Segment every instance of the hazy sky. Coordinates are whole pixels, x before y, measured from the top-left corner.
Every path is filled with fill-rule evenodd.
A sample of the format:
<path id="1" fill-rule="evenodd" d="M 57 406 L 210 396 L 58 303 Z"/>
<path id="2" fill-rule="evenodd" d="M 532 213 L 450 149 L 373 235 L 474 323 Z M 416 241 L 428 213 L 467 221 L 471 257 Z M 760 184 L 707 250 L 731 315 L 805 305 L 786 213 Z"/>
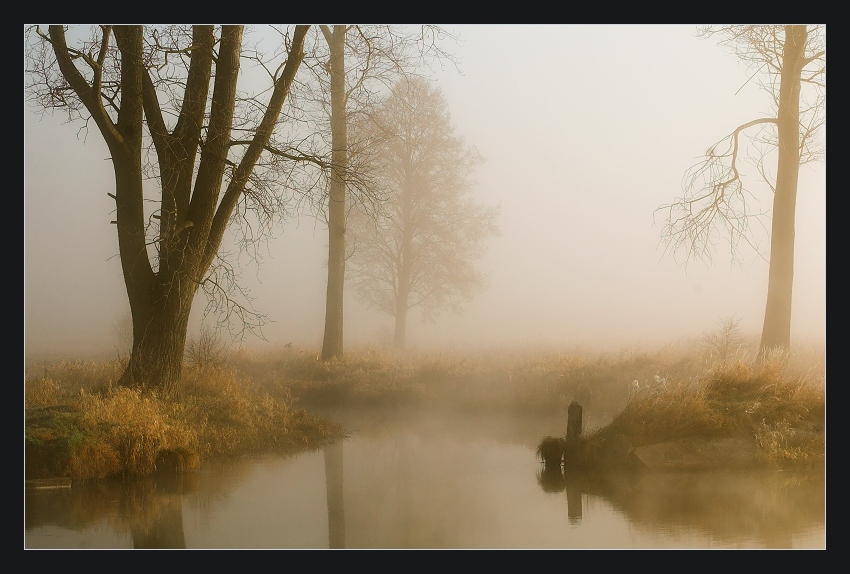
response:
<path id="1" fill-rule="evenodd" d="M 446 45 L 461 59 L 460 72 L 450 66 L 432 75 L 448 103 L 457 132 L 487 159 L 477 174 L 476 200 L 500 207 L 501 236 L 491 240 L 481 266 L 489 276 L 488 288 L 467 305 L 463 315 L 441 314 L 433 324 L 421 323 L 415 309 L 407 321 L 409 346 L 532 346 L 540 344 L 610 349 L 659 345 L 706 333 L 724 317 L 737 316 L 745 332 L 760 333 L 766 299 L 768 264 L 753 251 L 744 251 L 742 265 L 733 265 L 721 241 L 712 264 L 693 261 L 686 267 L 665 254 L 659 240 L 664 214 L 653 211 L 681 194 L 683 174 L 716 142 L 738 125 L 770 112 L 770 96 L 748 81 L 748 69 L 712 39 L 698 39 L 693 25 L 466 25 L 445 27 L 461 36 L 461 45 Z M 129 310 L 118 259 L 113 212 L 113 172 L 103 140 L 93 125 L 85 142 L 78 138 L 79 125 L 64 124 L 61 115 L 40 117 L 25 101 L 25 344 L 28 351 L 86 353 L 113 347 L 113 324 Z M 273 321 L 263 329 L 268 342 L 249 336 L 244 345 L 261 348 L 289 343 L 319 350 L 324 322 L 327 234 L 324 225 L 307 216 L 288 222 L 269 243 L 259 268 L 244 260 L 242 283 L 251 290 L 255 309 Z M 825 335 L 825 162 L 802 167 L 798 191 L 792 339 Z M 345 345 L 389 343 L 392 337 L 392 318 L 368 311 L 346 296 Z M 756 210 L 770 211 L 772 197 L 751 170 Z M 763 231 L 755 236 L 765 257 L 769 251 L 768 234 Z M 193 331 L 205 302 L 200 296 L 195 303 Z"/>

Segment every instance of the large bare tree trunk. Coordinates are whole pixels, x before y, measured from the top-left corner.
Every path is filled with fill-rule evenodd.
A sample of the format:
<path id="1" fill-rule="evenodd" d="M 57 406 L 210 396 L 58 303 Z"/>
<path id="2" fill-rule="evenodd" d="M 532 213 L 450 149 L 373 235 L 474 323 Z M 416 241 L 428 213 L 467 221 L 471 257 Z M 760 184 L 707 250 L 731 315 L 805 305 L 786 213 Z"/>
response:
<path id="1" fill-rule="evenodd" d="M 148 79 L 145 107 L 159 159 L 164 207 L 159 240 L 159 269 L 153 273 L 144 242 L 144 225 L 140 191 L 131 195 L 132 219 L 126 222 L 118 213 L 119 244 L 133 321 L 134 341 L 129 363 L 119 382 L 123 385 L 154 389 L 173 396 L 179 389 L 189 317 L 194 296 L 211 262 L 210 252 L 217 252 L 221 239 L 214 230 L 217 203 L 221 190 L 234 112 L 242 36 L 242 27 L 225 26 L 222 30 L 207 137 L 202 151 L 193 195 L 190 182 L 200 124 L 196 120 L 203 116 L 210 74 L 214 40 L 211 27 L 197 30 L 194 40 L 204 45 L 208 55 L 190 69 L 190 81 L 197 74 L 198 87 L 187 85 L 186 99 L 199 99 L 186 113 L 196 121 L 179 122 L 173 133 L 169 133 L 161 122 L 152 85 Z M 127 225 L 131 237 L 122 245 L 123 224 Z M 116 174 L 129 171 L 116 162 Z M 120 211 L 122 196 L 119 187 L 116 200 Z"/>
<path id="2" fill-rule="evenodd" d="M 178 82 L 185 92 L 174 130 L 167 129 L 157 90 L 146 64 L 142 26 L 103 26 L 99 53 L 82 60 L 90 69 L 88 78 L 77 69 L 78 53 L 68 48 L 63 26 L 49 26 L 49 39 L 62 75 L 91 115 L 111 152 L 115 176 L 116 221 L 120 256 L 133 322 L 133 345 L 129 362 L 119 384 L 173 393 L 179 390 L 188 321 L 194 296 L 214 260 L 235 207 L 260 156 L 269 141 L 303 57 L 303 45 L 309 26 L 296 26 L 286 64 L 277 78 L 266 110 L 222 194 L 231 141 L 240 64 L 243 27 L 222 25 L 220 39 L 216 40 L 213 25 L 194 26 L 188 75 Z M 158 264 L 155 271 L 148 253 L 143 187 L 142 135 L 145 122 L 156 152 L 162 194 L 157 238 Z M 102 88 L 102 70 L 113 34 L 120 54 L 120 98 L 109 100 L 110 105 L 119 105 L 116 122 L 106 110 Z M 212 77 L 212 99 L 206 111 Z M 212 75 L 214 52 L 216 71 Z"/>
<path id="3" fill-rule="evenodd" d="M 134 334 L 134 341 L 129 363 L 119 383 L 129 386 L 138 386 L 144 388 L 154 388 L 171 396 L 178 391 L 182 373 L 183 358 L 190 311 L 194 296 L 194 289 L 179 285 L 179 280 L 172 280 L 165 283 L 156 283 L 154 289 L 159 295 L 152 306 L 140 306 L 133 312 Z"/>
<path id="4" fill-rule="evenodd" d="M 326 27 L 322 28 L 330 48 L 331 94 L 332 114 L 331 118 L 332 140 L 332 171 L 329 195 L 328 220 L 329 245 L 328 260 L 328 277 L 326 299 L 326 312 L 322 359 L 327 360 L 341 357 L 343 353 L 343 308 L 345 261 L 345 233 L 346 201 L 344 173 L 347 168 L 347 123 L 345 105 L 345 77 L 344 54 L 346 25 L 335 25 L 331 35 Z"/>
<path id="5" fill-rule="evenodd" d="M 790 348 L 790 338 L 795 230 L 795 215 L 800 156 L 799 126 L 801 77 L 807 36 L 806 25 L 790 25 L 785 27 L 785 39 L 780 81 L 778 120 L 778 161 L 776 185 L 772 214 L 771 249 L 767 300 L 759 356 L 760 360 L 766 351 L 773 348 Z"/>

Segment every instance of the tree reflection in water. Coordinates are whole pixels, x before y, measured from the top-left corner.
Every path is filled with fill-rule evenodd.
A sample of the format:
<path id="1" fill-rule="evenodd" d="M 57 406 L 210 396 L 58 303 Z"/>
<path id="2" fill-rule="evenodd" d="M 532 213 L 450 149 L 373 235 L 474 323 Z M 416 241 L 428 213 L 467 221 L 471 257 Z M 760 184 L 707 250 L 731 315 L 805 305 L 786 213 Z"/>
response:
<path id="1" fill-rule="evenodd" d="M 183 526 L 182 495 L 186 492 L 187 478 L 192 475 L 183 473 L 177 474 L 164 473 L 156 475 L 151 481 L 145 481 L 141 484 L 149 484 L 149 489 L 143 486 L 141 491 L 130 495 L 139 498 L 139 507 L 134 515 L 138 518 L 133 521 L 131 528 L 134 548 L 141 549 L 185 549 L 186 545 Z"/>
<path id="2" fill-rule="evenodd" d="M 327 491 L 328 521 L 328 529 L 329 549 L 340 549 L 345 548 L 345 520 L 343 490 L 343 441 L 340 440 L 324 447 L 324 455 Z"/>
<path id="3" fill-rule="evenodd" d="M 155 475 L 149 478 L 134 480 L 111 480 L 74 484 L 73 488 L 59 491 L 27 492 L 25 507 L 25 529 L 29 531 L 39 527 L 53 525 L 72 530 L 82 530 L 105 519 L 114 532 L 130 533 L 134 548 L 186 548 L 183 525 L 182 496 L 194 490 L 197 479 L 193 473 Z"/>

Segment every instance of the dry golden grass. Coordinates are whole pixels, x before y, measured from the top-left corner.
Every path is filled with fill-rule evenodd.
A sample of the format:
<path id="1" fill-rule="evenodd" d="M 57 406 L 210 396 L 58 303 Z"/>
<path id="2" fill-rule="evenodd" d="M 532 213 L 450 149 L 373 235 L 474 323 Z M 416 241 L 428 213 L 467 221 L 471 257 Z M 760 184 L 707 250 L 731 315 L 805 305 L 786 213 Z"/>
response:
<path id="1" fill-rule="evenodd" d="M 308 444 L 312 441 L 324 441 L 339 435 L 340 429 L 335 425 L 309 415 L 302 410 L 291 409 L 291 397 L 283 390 L 274 395 L 258 387 L 249 379 L 230 366 L 202 369 L 188 369 L 184 376 L 184 385 L 180 404 L 183 419 L 191 422 L 192 427 L 198 430 L 198 447 L 200 452 L 206 454 L 229 454 L 271 446 L 280 447 L 290 447 Z"/>
<path id="2" fill-rule="evenodd" d="M 25 382 L 25 404 L 28 409 L 33 409 L 46 407 L 57 404 L 66 399 L 59 383 L 50 378 L 43 378 Z"/>
<path id="3" fill-rule="evenodd" d="M 26 416 L 27 475 L 32 478 L 58 474 L 83 479 L 117 476 L 144 476 L 155 472 L 158 458 L 165 453 L 186 453 L 206 458 L 232 455 L 250 450 L 276 448 L 288 449 L 318 446 L 342 435 L 339 425 L 292 409 L 285 395 L 273 396 L 259 389 L 231 367 L 186 368 L 181 396 L 176 399 L 163 399 L 154 393 L 115 386 L 119 371 L 111 364 L 62 362 L 26 382 Z"/>
<path id="4" fill-rule="evenodd" d="M 316 352 L 286 349 L 274 353 L 256 354 L 242 351 L 231 355 L 230 363 L 272 394 L 286 391 L 303 406 L 332 406 L 355 405 L 387 406 L 416 403 L 472 409 L 501 409 L 532 412 L 563 413 L 573 400 L 597 412 L 617 412 L 626 404 L 632 380 L 650 381 L 657 374 L 691 380 L 701 375 L 706 367 L 703 359 L 690 350 L 671 345 L 655 351 L 625 350 L 619 353 L 590 353 L 579 350 L 571 352 L 554 349 L 529 352 L 507 349 L 471 352 L 450 351 L 397 353 L 367 347 L 348 350 L 343 359 L 326 362 L 320 361 Z"/>
<path id="5" fill-rule="evenodd" d="M 79 404 L 84 428 L 90 429 L 81 445 L 73 452 L 71 457 L 72 473 L 81 478 L 100 478 L 117 474 L 128 475 L 148 475 L 155 471 L 156 456 L 163 450 L 182 447 L 192 449 L 197 443 L 194 431 L 180 415 L 180 405 L 169 401 L 162 400 L 152 393 L 144 393 L 135 389 L 116 387 L 103 394 L 82 393 Z"/>
<path id="6" fill-rule="evenodd" d="M 115 384 L 123 372 L 127 361 L 121 359 L 108 361 L 61 360 L 57 362 L 44 365 L 39 376 L 27 376 L 25 383 L 25 401 L 28 408 L 39 406 L 47 406 L 66 403 L 75 399 L 83 389 L 88 392 L 105 392 Z"/>
<path id="7" fill-rule="evenodd" d="M 773 355 L 759 364 L 727 363 L 716 365 L 710 373 L 694 382 L 683 384 L 668 380 L 665 384 L 636 391 L 625 407 L 606 428 L 596 430 L 595 437 L 618 434 L 628 436 L 633 446 L 638 446 L 693 436 L 716 437 L 746 435 L 755 437 L 763 460 L 779 463 L 816 463 L 824 461 L 825 391 L 825 373 L 823 363 L 800 357 Z"/>

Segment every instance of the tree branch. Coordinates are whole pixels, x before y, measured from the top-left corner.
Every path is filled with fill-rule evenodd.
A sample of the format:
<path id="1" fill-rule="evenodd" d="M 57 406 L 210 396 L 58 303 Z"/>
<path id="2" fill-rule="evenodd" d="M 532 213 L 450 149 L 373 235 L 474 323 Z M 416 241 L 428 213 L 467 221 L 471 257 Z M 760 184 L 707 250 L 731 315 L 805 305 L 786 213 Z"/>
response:
<path id="1" fill-rule="evenodd" d="M 125 146 L 125 140 L 103 106 L 99 93 L 94 90 L 76 67 L 71 56 L 71 51 L 67 45 L 63 26 L 54 25 L 49 27 L 49 36 L 60 70 L 72 88 L 78 95 L 108 143 L 114 146 Z M 97 62 L 79 52 L 91 65 Z M 108 42 L 108 38 L 104 38 L 103 42 Z M 102 54 L 98 56 L 99 60 Z"/>

